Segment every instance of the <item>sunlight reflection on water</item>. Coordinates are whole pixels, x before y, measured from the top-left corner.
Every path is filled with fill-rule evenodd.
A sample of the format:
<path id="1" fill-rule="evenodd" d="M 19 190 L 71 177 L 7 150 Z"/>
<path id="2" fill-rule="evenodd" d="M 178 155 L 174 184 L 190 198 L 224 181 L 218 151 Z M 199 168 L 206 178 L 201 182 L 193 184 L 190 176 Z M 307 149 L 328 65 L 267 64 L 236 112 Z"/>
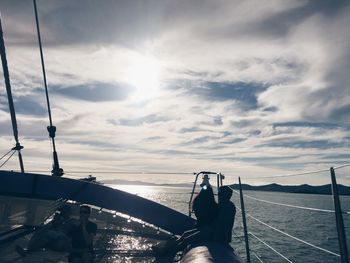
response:
<path id="1" fill-rule="evenodd" d="M 338 253 L 338 248 L 335 225 L 334 214 L 328 213 L 321 213 L 265 204 L 245 199 L 247 212 L 255 216 L 263 221 L 309 242 Z M 338 262 L 339 258 L 319 251 L 304 245 L 298 242 L 285 237 L 251 220 L 248 220 L 248 230 L 256 234 L 266 242 L 274 247 L 279 251 L 286 255 L 294 262 Z M 188 213 L 188 203 L 190 196 L 191 188 L 181 187 L 168 187 L 152 186 L 130 185 L 115 185 L 112 187 L 129 192 L 160 203 L 186 214 Z M 316 208 L 333 210 L 333 204 L 331 196 L 323 195 L 297 194 L 251 191 L 244 191 L 249 195 L 269 201 Z M 252 239 L 250 241 L 252 251 L 262 256 L 261 258 L 266 262 L 274 263 L 281 262 L 281 258 L 272 252 L 263 245 Z M 239 254 L 244 258 L 244 243 L 242 237 L 242 229 L 241 214 L 237 212 L 232 245 Z M 343 211 L 350 211 L 350 196 L 342 196 L 342 205 Z M 344 220 L 348 238 L 350 235 L 350 214 L 344 214 Z M 130 261 L 113 261 L 116 262 L 148 262 L 143 261 L 138 258 L 129 258 Z M 235 193 L 231 199 L 239 208 L 239 201 L 238 197 Z M 125 242 L 125 247 L 131 247 L 127 240 L 116 244 L 117 247 Z M 141 242 L 137 243 L 143 249 L 147 249 L 147 245 Z M 252 262 L 260 262 L 256 259 L 252 259 Z"/>
<path id="2" fill-rule="evenodd" d="M 157 192 L 157 191 L 156 187 L 152 186 L 136 185 L 110 185 L 110 187 L 117 189 L 134 194 L 145 194 Z"/>

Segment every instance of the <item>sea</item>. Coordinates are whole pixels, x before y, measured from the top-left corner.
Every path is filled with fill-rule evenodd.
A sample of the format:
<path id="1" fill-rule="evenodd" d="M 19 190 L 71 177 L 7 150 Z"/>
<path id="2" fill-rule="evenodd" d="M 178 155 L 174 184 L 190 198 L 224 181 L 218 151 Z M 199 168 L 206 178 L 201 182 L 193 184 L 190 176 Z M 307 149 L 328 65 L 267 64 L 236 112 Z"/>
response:
<path id="1" fill-rule="evenodd" d="M 327 263 L 340 262 L 340 257 L 333 254 L 340 254 L 334 212 L 316 211 L 271 204 L 275 203 L 326 210 L 334 210 L 332 195 L 320 195 L 254 191 L 244 191 L 244 200 L 247 216 L 247 228 L 250 233 L 249 240 L 251 262 L 267 262 L 271 263 L 290 262 L 298 262 L 302 263 L 309 262 L 322 262 Z M 173 187 L 130 185 L 113 185 L 112 187 L 138 195 L 165 205 L 188 215 L 190 196 L 192 189 L 188 187 Z M 234 192 L 232 198 L 237 210 L 231 246 L 242 258 L 246 259 L 245 247 L 239 196 L 238 192 Z M 350 196 L 341 196 L 341 203 L 348 244 L 350 249 Z M 263 200 L 268 202 L 257 201 L 256 199 Z"/>

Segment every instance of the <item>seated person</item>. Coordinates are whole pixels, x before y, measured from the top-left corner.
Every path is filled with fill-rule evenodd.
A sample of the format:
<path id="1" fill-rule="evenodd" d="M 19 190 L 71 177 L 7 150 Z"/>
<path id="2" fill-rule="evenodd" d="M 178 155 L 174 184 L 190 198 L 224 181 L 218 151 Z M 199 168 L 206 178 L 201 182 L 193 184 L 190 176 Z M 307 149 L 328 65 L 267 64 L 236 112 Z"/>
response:
<path id="1" fill-rule="evenodd" d="M 42 248 L 49 249 L 60 252 L 66 252 L 70 251 L 70 240 L 63 229 L 64 217 L 58 212 L 56 212 L 51 222 L 35 232 L 29 241 L 28 245 L 28 249 L 26 250 L 19 246 L 16 246 L 16 250 L 21 256 L 25 256 L 30 253 L 44 249 Z"/>
<path id="2" fill-rule="evenodd" d="M 232 231 L 234 223 L 236 211 L 236 207 L 230 200 L 233 192 L 232 189 L 227 186 L 223 186 L 219 188 L 218 195 L 218 214 L 214 224 L 214 241 L 223 244 L 228 245 L 232 240 Z"/>
<path id="3" fill-rule="evenodd" d="M 184 232 L 180 238 L 174 241 L 167 242 L 163 248 L 153 247 L 154 251 L 161 256 L 167 254 L 174 254 L 178 251 L 185 249 L 188 245 L 192 245 L 198 243 L 207 241 L 211 241 L 213 238 L 213 231 L 212 227 L 218 211 L 218 206 L 215 200 L 212 188 L 206 185 L 206 186 L 202 188 L 198 195 L 194 199 L 192 204 L 192 208 L 197 220 L 195 228 Z"/>
<path id="4" fill-rule="evenodd" d="M 80 212 L 79 223 L 76 225 L 72 225 L 69 231 L 69 235 L 72 241 L 72 248 L 71 252 L 69 256 L 69 262 L 74 263 L 88 263 L 92 262 L 94 257 L 93 244 L 93 239 L 96 234 L 97 228 L 96 224 L 88 220 L 91 213 L 91 208 L 87 205 L 80 205 Z"/>

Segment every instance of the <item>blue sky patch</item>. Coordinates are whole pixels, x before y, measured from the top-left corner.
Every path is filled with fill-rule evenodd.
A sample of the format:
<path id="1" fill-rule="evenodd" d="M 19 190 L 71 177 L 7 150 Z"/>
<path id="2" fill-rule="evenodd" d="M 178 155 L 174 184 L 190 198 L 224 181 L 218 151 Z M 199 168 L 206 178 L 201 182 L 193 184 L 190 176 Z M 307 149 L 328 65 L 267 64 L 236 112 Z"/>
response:
<path id="1" fill-rule="evenodd" d="M 132 89 L 129 85 L 125 84 L 120 84 L 104 83 L 97 82 L 93 83 L 89 83 L 89 84 L 64 87 L 53 86 L 51 90 L 54 93 L 62 95 L 76 99 L 90 101 L 94 102 L 109 101 L 118 101 L 127 99 L 128 96 Z"/>

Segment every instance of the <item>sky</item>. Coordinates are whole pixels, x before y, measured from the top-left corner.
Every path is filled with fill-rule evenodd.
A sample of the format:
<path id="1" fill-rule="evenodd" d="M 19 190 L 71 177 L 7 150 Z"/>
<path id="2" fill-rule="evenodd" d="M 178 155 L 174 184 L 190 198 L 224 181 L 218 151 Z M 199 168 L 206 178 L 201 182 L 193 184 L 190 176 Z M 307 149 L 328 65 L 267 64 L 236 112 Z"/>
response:
<path id="1" fill-rule="evenodd" d="M 103 180 L 122 179 L 164 183 L 192 182 L 194 172 L 205 171 L 223 172 L 226 176 L 225 183 L 236 183 L 239 175 L 244 183 L 259 184 L 274 182 L 285 184 L 326 184 L 330 182 L 328 171 L 300 176 L 273 178 L 266 177 L 321 170 L 350 163 L 350 73 L 350 5 L 348 1 L 334 0 L 274 0 L 262 2 L 258 0 L 237 1 L 231 0 L 139 0 L 127 1 L 37 0 L 53 122 L 57 126 L 56 141 L 60 164 L 68 176 L 80 177 L 92 174 Z M 52 151 L 47 131 L 48 118 L 33 7 L 31 0 L 0 0 L 0 6 L 9 68 L 21 143 L 24 147 L 22 152 L 26 171 L 50 171 L 52 166 Z M 14 144 L 4 82 L 0 81 L 0 155 L 5 154 Z M 349 168 L 337 170 L 339 183 L 350 184 Z M 19 170 L 18 160 L 15 155 L 2 169 Z M 114 171 L 119 173 L 109 174 L 101 171 Z"/>

